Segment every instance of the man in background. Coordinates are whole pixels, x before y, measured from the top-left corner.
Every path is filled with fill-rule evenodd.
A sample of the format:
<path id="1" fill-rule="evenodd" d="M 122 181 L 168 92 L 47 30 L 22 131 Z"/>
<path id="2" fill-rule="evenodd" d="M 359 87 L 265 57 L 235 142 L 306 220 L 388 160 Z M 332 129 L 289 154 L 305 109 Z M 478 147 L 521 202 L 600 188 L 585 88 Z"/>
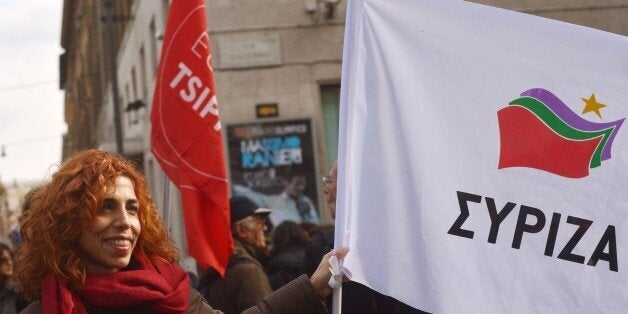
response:
<path id="1" fill-rule="evenodd" d="M 320 231 L 312 235 L 306 248 L 304 264 L 304 269 L 305 273 L 311 276 L 318 266 L 322 257 L 332 249 L 334 244 L 334 226 L 328 226 L 326 227 L 321 227 Z M 324 178 L 323 176 L 323 189 L 328 210 L 330 211 L 330 216 L 335 220 L 336 208 L 337 172 L 337 160 Z"/>
<path id="2" fill-rule="evenodd" d="M 342 296 L 342 313 L 425 313 L 412 308 L 391 297 L 379 293 L 357 282 L 347 282 L 343 283 Z M 304 272 L 310 276 L 315 271 L 323 256 L 334 248 L 334 226 L 327 228 L 323 228 L 320 232 L 313 235 L 312 236 L 306 247 L 304 266 Z M 337 160 L 328 173 L 323 179 L 324 184 L 323 188 L 328 209 L 332 218 L 335 219 L 336 213 L 337 177 Z M 327 309 L 332 309 L 331 296 L 326 301 Z"/>
<path id="3" fill-rule="evenodd" d="M 264 265 L 268 259 L 265 249 L 266 243 L 264 233 L 267 229 L 265 221 L 272 209 L 261 208 L 248 198 L 241 196 L 235 196 L 230 199 L 231 221 L 231 229 L 234 242 L 234 251 L 229 261 L 224 280 L 212 269 L 205 273 L 200 280 L 199 290 L 212 307 L 219 309 L 226 313 L 240 313 L 246 309 L 257 304 L 263 298 L 273 292 L 264 270 Z"/>

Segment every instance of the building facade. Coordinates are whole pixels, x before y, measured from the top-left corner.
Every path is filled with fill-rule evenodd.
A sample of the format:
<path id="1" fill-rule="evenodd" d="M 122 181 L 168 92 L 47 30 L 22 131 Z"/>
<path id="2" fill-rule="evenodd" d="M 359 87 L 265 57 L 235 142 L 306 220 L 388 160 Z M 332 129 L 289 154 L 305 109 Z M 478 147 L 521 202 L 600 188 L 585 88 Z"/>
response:
<path id="1" fill-rule="evenodd" d="M 212 58 L 231 183 L 267 194 L 278 193 L 288 171 L 306 171 L 306 193 L 318 209 L 322 223 L 331 223 L 323 198 L 321 177 L 336 159 L 337 151 L 339 94 L 346 2 L 341 0 L 205 0 L 212 51 Z M 176 241 L 185 249 L 185 244 L 180 217 L 180 200 L 175 187 L 168 184 L 158 164 L 150 152 L 150 108 L 168 10 L 168 0 L 117 0 L 114 16 L 118 16 L 114 43 L 118 95 L 125 154 L 139 160 L 148 178 L 151 192 L 160 209 L 168 209 L 165 213 Z M 106 43 L 101 17 L 104 9 L 101 2 L 64 0 L 62 45 L 66 50 L 61 63 L 61 83 L 66 92 L 66 119 L 68 130 L 64 144 L 64 157 L 81 148 L 94 147 L 116 152 L 113 91 L 107 66 Z M 628 0 L 479 0 L 474 2 L 528 13 L 628 36 Z M 281 148 L 275 152 L 282 158 L 268 160 L 261 152 L 264 142 Z"/>
<path id="2" fill-rule="evenodd" d="M 278 139 L 288 140 L 297 136 L 266 132 L 255 139 L 250 139 L 237 135 L 243 130 L 249 131 L 271 127 L 287 128 L 301 126 L 308 131 L 298 135 L 301 145 L 295 148 L 303 154 L 300 166 L 301 170 L 310 173 L 306 179 L 306 193 L 315 203 L 322 221 L 330 222 L 331 218 L 324 206 L 321 178 L 335 159 L 337 151 L 339 93 L 346 1 L 291 1 L 261 0 L 255 1 L 237 0 L 233 1 L 209 1 L 207 8 L 208 23 L 212 47 L 212 56 L 225 140 L 227 147 L 230 175 L 233 184 L 240 184 L 255 190 L 263 190 L 270 194 L 279 192 L 284 170 L 291 161 L 267 166 L 262 165 L 266 159 L 256 164 L 246 162 L 246 156 L 259 156 L 260 149 L 254 148 L 260 139 Z M 263 114 L 262 109 L 270 110 L 272 114 Z"/>
<path id="3" fill-rule="evenodd" d="M 113 51 L 117 51 L 130 16 L 130 10 L 133 0 L 124 0 L 112 2 L 112 14 L 116 17 L 112 37 L 107 36 L 103 19 L 105 15 L 105 8 L 102 1 L 88 1 L 64 0 L 62 21 L 61 46 L 65 51 L 60 57 L 60 88 L 65 91 L 65 120 L 68 126 L 68 130 L 63 139 L 62 159 L 66 158 L 75 152 L 86 149 L 97 147 L 99 142 L 98 134 L 100 113 L 103 107 L 103 100 L 106 95 L 106 83 L 110 78 L 109 67 L 106 62 L 108 58 L 108 44 L 113 44 Z"/>

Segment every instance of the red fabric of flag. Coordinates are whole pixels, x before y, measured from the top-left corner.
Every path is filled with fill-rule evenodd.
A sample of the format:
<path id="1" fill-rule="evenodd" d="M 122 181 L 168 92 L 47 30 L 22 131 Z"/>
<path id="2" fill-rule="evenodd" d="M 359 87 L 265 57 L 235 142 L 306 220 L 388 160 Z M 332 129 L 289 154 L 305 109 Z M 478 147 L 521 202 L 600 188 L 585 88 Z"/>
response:
<path id="1" fill-rule="evenodd" d="M 588 176 L 591 157 L 601 141 L 601 137 L 578 141 L 568 139 L 559 135 L 553 131 L 535 115 L 527 109 L 517 106 L 509 106 L 498 111 L 498 116 L 500 132 L 500 150 L 499 169 L 511 167 L 528 167 L 542 170 L 569 178 L 580 178 Z"/>
<path id="2" fill-rule="evenodd" d="M 214 87 L 214 77 L 210 62 L 211 56 L 210 45 L 205 16 L 204 0 L 173 0 L 170 7 L 151 112 L 151 150 L 167 175 L 180 188 L 183 205 L 183 210 L 189 253 L 204 268 L 213 267 L 223 276 L 233 248 L 233 242 L 230 231 L 228 184 L 224 156 L 220 121 Z"/>

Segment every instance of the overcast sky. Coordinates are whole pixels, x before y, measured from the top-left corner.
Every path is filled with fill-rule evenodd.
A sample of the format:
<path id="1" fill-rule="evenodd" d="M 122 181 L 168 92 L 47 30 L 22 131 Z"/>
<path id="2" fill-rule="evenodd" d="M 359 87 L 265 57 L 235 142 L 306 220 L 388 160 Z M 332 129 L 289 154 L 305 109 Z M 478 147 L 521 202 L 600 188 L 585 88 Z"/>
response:
<path id="1" fill-rule="evenodd" d="M 59 88 L 58 58 L 61 52 L 60 41 L 62 0 L 0 0 L 0 145 L 4 145 L 6 155 L 0 158 L 0 178 L 4 184 L 27 181 L 40 181 L 47 177 L 60 161 L 61 154 L 62 136 L 65 132 L 66 127 L 63 116 L 63 93 Z"/>

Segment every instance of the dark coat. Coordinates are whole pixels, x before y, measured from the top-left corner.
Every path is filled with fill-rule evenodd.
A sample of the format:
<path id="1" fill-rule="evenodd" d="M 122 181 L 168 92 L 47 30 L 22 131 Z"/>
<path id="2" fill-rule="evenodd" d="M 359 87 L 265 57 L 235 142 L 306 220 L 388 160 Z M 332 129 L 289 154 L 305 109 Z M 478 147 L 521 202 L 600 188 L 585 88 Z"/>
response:
<path id="1" fill-rule="evenodd" d="M 305 246 L 289 246 L 274 255 L 266 267 L 268 276 L 272 289 L 276 290 L 291 281 L 304 274 L 303 266 L 305 255 Z"/>
<path id="2" fill-rule="evenodd" d="M 306 276 L 301 276 L 270 295 L 264 298 L 255 306 L 248 309 L 242 313 L 246 314 L 286 313 L 321 314 L 325 313 L 325 308 L 314 288 Z M 213 310 L 207 303 L 205 303 L 200 295 L 195 289 L 191 288 L 188 313 L 215 314 L 223 312 L 217 310 Z M 20 313 L 33 314 L 38 314 L 42 313 L 41 303 L 38 301 L 32 303 Z M 125 313 L 134 313 L 126 311 Z"/>
<path id="3" fill-rule="evenodd" d="M 368 287 L 356 282 L 348 282 L 343 283 L 342 294 L 342 314 L 381 313 L 424 313 L 424 312 L 414 309 L 406 305 L 391 297 L 382 294 L 373 290 Z M 305 273 L 311 276 L 318 266 L 324 255 L 333 249 L 334 243 L 334 228 L 326 228 L 311 237 L 305 251 L 304 269 Z M 331 296 L 325 301 L 330 313 L 332 308 Z"/>
<path id="4" fill-rule="evenodd" d="M 311 236 L 310 240 L 309 240 L 305 249 L 305 255 L 304 259 L 303 266 L 304 273 L 310 276 L 314 273 L 321 261 L 324 255 L 328 253 L 333 248 L 334 242 L 334 227 L 330 227 L 321 230 L 321 231 Z"/>
<path id="5" fill-rule="evenodd" d="M 17 313 L 17 308 L 16 303 L 18 302 L 18 298 L 16 293 L 10 284 L 5 284 L 0 290 L 0 314 L 10 314 Z"/>
<path id="6" fill-rule="evenodd" d="M 219 277 L 214 271 L 210 269 L 208 274 L 203 274 L 199 288 L 212 306 L 229 314 L 234 313 L 240 313 L 246 309 L 256 305 L 265 297 L 269 295 L 272 291 L 271 287 L 263 267 L 260 261 L 259 252 L 253 247 L 234 239 L 234 251 L 230 259 L 225 276 L 224 280 Z"/>

